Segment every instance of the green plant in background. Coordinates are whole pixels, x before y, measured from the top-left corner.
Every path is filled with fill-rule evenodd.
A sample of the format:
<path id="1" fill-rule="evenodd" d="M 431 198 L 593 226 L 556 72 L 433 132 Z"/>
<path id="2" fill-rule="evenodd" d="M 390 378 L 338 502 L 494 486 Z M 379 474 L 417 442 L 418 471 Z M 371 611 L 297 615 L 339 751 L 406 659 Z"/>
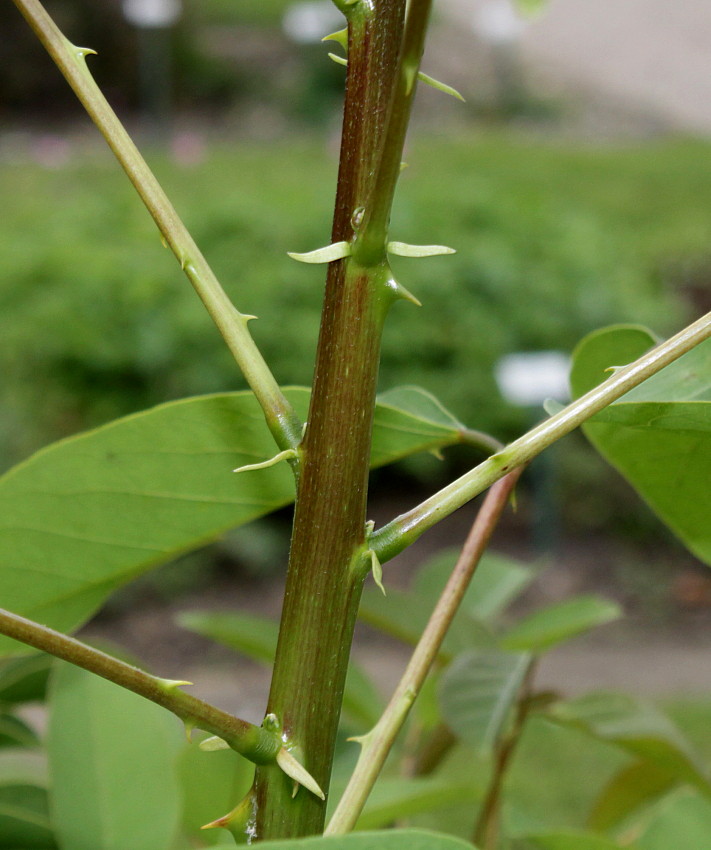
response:
<path id="1" fill-rule="evenodd" d="M 503 836 L 525 847 L 613 847 L 631 843 L 652 850 L 684 820 L 689 847 L 711 818 L 708 777 L 681 735 L 664 717 L 628 698 L 595 695 L 571 702 L 535 691 L 535 661 L 549 647 L 618 615 L 615 607 L 594 597 L 575 599 L 511 625 L 498 617 L 531 576 L 519 565 L 481 557 L 527 461 L 580 425 L 694 553 L 711 562 L 707 493 L 711 316 L 705 316 L 662 343 L 637 326 L 618 326 L 581 343 L 572 370 L 576 400 L 506 446 L 459 423 L 429 392 L 406 386 L 376 397 L 380 339 L 387 313 L 397 300 L 419 303 L 396 277 L 389 259 L 451 253 L 445 246 L 406 244 L 389 231 L 390 213 L 430 10 L 428 0 L 336 0 L 347 21 L 348 64 L 341 158 L 331 244 L 293 258 L 329 266 L 312 390 L 279 387 L 249 332 L 250 317 L 234 308 L 174 209 L 88 74 L 86 53 L 65 39 L 36 0 L 15 1 L 108 141 L 241 368 L 251 391 L 217 394 L 168 403 L 52 445 L 1 478 L 0 651 L 11 656 L 23 651 L 18 641 L 64 660 L 50 675 L 47 783 L 32 733 L 13 707 L 41 694 L 47 667 L 44 657 L 8 662 L 0 674 L 8 743 L 4 810 L 5 846 L 155 850 L 194 846 L 199 824 L 227 829 L 238 841 L 271 840 L 273 847 L 426 848 L 433 850 L 472 846 L 435 821 L 436 829 L 372 830 L 447 805 L 479 806 L 466 834 L 483 850 L 493 850 Z M 295 510 L 283 614 L 278 628 L 257 618 L 190 615 L 187 625 L 274 665 L 269 705 L 260 727 L 189 695 L 185 683 L 156 677 L 69 636 L 120 586 L 156 565 L 293 501 Z M 505 811 L 503 784 L 529 719 L 536 716 L 613 745 L 629 757 L 610 778 L 594 804 L 588 835 L 554 832 L 541 812 Z M 457 562 L 425 568 L 409 598 L 365 596 L 363 617 L 416 646 L 406 670 L 384 710 L 368 677 L 347 662 L 363 585 L 369 573 L 382 590 L 384 564 L 435 524 L 488 488 L 488 493 Z M 456 444 L 476 445 L 488 458 L 424 502 L 378 528 L 366 519 L 368 468 Z M 341 709 L 361 751 L 351 771 L 344 769 L 338 732 Z M 482 769 L 463 783 L 446 772 L 461 754 Z M 408 777 L 389 784 L 389 754 L 398 755 Z M 425 697 L 402 743 L 395 743 L 423 687 Z M 171 712 L 198 736 L 201 746 L 182 740 Z"/>

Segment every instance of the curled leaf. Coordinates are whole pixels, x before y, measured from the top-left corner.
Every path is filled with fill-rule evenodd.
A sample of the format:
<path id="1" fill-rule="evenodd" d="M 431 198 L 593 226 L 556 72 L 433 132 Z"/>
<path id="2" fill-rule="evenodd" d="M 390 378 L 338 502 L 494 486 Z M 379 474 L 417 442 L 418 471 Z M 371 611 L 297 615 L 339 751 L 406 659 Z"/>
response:
<path id="1" fill-rule="evenodd" d="M 455 249 L 446 246 L 438 245 L 413 245 L 406 243 L 393 241 L 388 243 L 387 248 L 388 252 L 400 256 L 417 258 L 456 253 Z"/>
<path id="2" fill-rule="evenodd" d="M 442 92 L 450 95 L 463 102 L 465 102 L 464 96 L 453 87 L 441 82 L 421 71 L 418 74 L 418 79 L 422 82 Z"/>
<path id="3" fill-rule="evenodd" d="M 233 470 L 233 472 L 238 473 L 263 469 L 271 467 L 284 460 L 291 459 L 299 456 L 296 449 L 288 449 L 279 453 L 273 457 L 265 461 L 253 464 L 244 465 Z"/>

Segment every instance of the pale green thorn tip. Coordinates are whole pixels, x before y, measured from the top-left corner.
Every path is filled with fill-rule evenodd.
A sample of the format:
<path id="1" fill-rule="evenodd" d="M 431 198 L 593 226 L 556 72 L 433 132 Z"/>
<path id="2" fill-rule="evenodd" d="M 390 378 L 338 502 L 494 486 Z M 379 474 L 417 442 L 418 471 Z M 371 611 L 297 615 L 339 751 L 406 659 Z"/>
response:
<path id="1" fill-rule="evenodd" d="M 210 752 L 229 749 L 229 744 L 221 738 L 217 736 L 212 736 L 201 741 L 199 745 L 199 749 L 206 752 Z"/>
<path id="2" fill-rule="evenodd" d="M 289 257 L 300 262 L 317 264 L 320 263 L 329 263 L 346 257 L 351 254 L 351 246 L 349 242 L 341 241 L 310 252 L 304 253 L 287 252 Z"/>
<path id="3" fill-rule="evenodd" d="M 193 682 L 182 680 L 175 680 L 157 677 L 159 683 L 162 690 L 167 691 L 172 691 L 184 686 L 190 686 L 194 684 Z"/>
<path id="4" fill-rule="evenodd" d="M 334 62 L 339 65 L 346 66 L 348 65 L 348 61 L 343 57 L 341 57 L 331 52 L 326 55 Z"/>
<path id="5" fill-rule="evenodd" d="M 443 83 L 428 75 L 420 71 L 418 75 L 419 80 L 442 92 L 452 96 L 465 103 L 464 97 L 455 88 Z"/>
<path id="6" fill-rule="evenodd" d="M 413 89 L 416 80 L 418 76 L 417 67 L 413 65 L 404 68 L 405 84 L 405 91 L 407 96 L 409 96 Z"/>
<path id="7" fill-rule="evenodd" d="M 242 473 L 248 471 L 253 471 L 268 468 L 277 464 L 283 460 L 286 460 L 298 457 L 298 451 L 295 449 L 286 449 L 268 460 L 258 463 L 250 464 L 234 469 L 233 472 L 238 473 Z"/>
<path id="8" fill-rule="evenodd" d="M 346 27 L 342 29 L 334 32 L 323 37 L 321 41 L 334 41 L 338 43 L 347 51 L 348 45 L 348 28 Z"/>
<path id="9" fill-rule="evenodd" d="M 373 549 L 369 549 L 365 554 L 370 557 L 371 565 L 371 569 L 374 581 L 385 596 L 386 594 L 382 579 L 383 576 L 382 565 L 376 553 Z"/>
<path id="10" fill-rule="evenodd" d="M 296 782 L 304 787 L 322 800 L 325 800 L 325 795 L 315 780 L 307 771 L 286 748 L 282 747 L 277 755 L 276 759 L 277 763 L 284 773 Z"/>
<path id="11" fill-rule="evenodd" d="M 390 278 L 387 283 L 388 287 L 390 287 L 395 295 L 397 297 L 410 302 L 416 306 L 421 307 L 422 304 L 417 297 L 412 294 L 409 290 L 393 278 Z"/>
<path id="12" fill-rule="evenodd" d="M 387 246 L 387 251 L 398 256 L 418 258 L 456 253 L 455 249 L 446 246 L 438 245 L 413 245 L 401 242 L 389 242 Z"/>
<path id="13" fill-rule="evenodd" d="M 83 47 L 75 47 L 76 53 L 81 59 L 85 59 L 87 55 L 98 55 L 94 49 Z"/>

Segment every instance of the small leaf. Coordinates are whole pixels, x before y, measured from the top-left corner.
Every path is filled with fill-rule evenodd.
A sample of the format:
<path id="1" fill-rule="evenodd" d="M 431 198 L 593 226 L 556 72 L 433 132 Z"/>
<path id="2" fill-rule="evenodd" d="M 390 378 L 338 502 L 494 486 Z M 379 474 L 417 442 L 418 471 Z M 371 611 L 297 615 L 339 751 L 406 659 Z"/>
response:
<path id="1" fill-rule="evenodd" d="M 242 473 L 250 471 L 256 471 L 269 468 L 278 464 L 283 460 L 289 460 L 298 457 L 298 452 L 294 449 L 287 449 L 264 461 L 256 463 L 244 465 L 233 470 L 234 473 Z"/>
<path id="2" fill-rule="evenodd" d="M 634 844 L 635 850 L 691 850 L 707 850 L 711 833 L 711 803 L 687 789 L 681 789 L 666 797 L 649 812 L 645 816 L 638 828 L 634 830 Z"/>
<path id="3" fill-rule="evenodd" d="M 351 246 L 349 242 L 342 241 L 305 253 L 287 252 L 289 257 L 300 262 L 311 264 L 328 263 L 347 257 L 351 254 Z"/>
<path id="4" fill-rule="evenodd" d="M 528 651 L 539 653 L 599 626 L 618 619 L 622 613 L 618 604 L 596 596 L 579 596 L 572 599 L 535 611 L 510 628 L 501 641 L 503 648 L 514 651 Z"/>
<path id="5" fill-rule="evenodd" d="M 388 243 L 387 247 L 387 251 L 392 254 L 405 257 L 419 258 L 456 253 L 455 249 L 446 246 L 438 245 L 413 245 L 406 243 L 393 241 Z"/>
<path id="6" fill-rule="evenodd" d="M 11 704 L 19 704 L 27 702 L 41 701 L 45 699 L 48 678 L 53 659 L 48 655 L 41 653 L 27 656 L 22 658 L 6 660 L 0 664 L 0 703 Z"/>
<path id="7" fill-rule="evenodd" d="M 485 651 L 473 650 L 458 656 L 443 675 L 440 687 L 440 701 L 443 717 L 454 732 L 469 744 L 483 752 L 489 750 L 502 735 L 530 664 L 530 656 L 494 650 Z"/>
<path id="8" fill-rule="evenodd" d="M 10 714 L 0 714 L 0 748 L 8 748 L 22 747 L 31 748 L 37 747 L 41 744 L 36 732 L 21 719 Z"/>
<path id="9" fill-rule="evenodd" d="M 345 58 L 331 52 L 330 51 L 327 55 L 332 61 L 339 65 L 343 66 L 347 66 L 349 62 Z"/>

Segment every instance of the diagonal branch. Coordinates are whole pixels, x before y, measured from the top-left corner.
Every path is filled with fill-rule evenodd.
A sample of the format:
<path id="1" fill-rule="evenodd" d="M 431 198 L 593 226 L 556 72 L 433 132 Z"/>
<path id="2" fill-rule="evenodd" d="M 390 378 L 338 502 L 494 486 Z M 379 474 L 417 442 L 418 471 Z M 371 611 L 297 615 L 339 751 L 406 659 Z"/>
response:
<path id="1" fill-rule="evenodd" d="M 95 52 L 90 49 L 73 46 L 64 36 L 38 0 L 14 0 L 17 6 L 34 31 L 102 134 L 132 183 L 220 332 L 264 411 L 268 425 L 280 449 L 296 448 L 301 440 L 301 423 L 280 389 L 246 327 L 252 317 L 242 314 L 233 306 L 201 252 L 135 145 L 93 79 L 86 65 L 86 55 Z"/>
<path id="2" fill-rule="evenodd" d="M 362 747 L 354 772 L 325 832 L 326 835 L 342 834 L 353 829 L 394 742 L 435 660 L 468 586 L 523 468 L 519 467 L 491 488 L 477 516 L 455 567 L 442 593 L 402 677 L 386 709 L 376 725 L 369 733 L 358 740 Z"/>

